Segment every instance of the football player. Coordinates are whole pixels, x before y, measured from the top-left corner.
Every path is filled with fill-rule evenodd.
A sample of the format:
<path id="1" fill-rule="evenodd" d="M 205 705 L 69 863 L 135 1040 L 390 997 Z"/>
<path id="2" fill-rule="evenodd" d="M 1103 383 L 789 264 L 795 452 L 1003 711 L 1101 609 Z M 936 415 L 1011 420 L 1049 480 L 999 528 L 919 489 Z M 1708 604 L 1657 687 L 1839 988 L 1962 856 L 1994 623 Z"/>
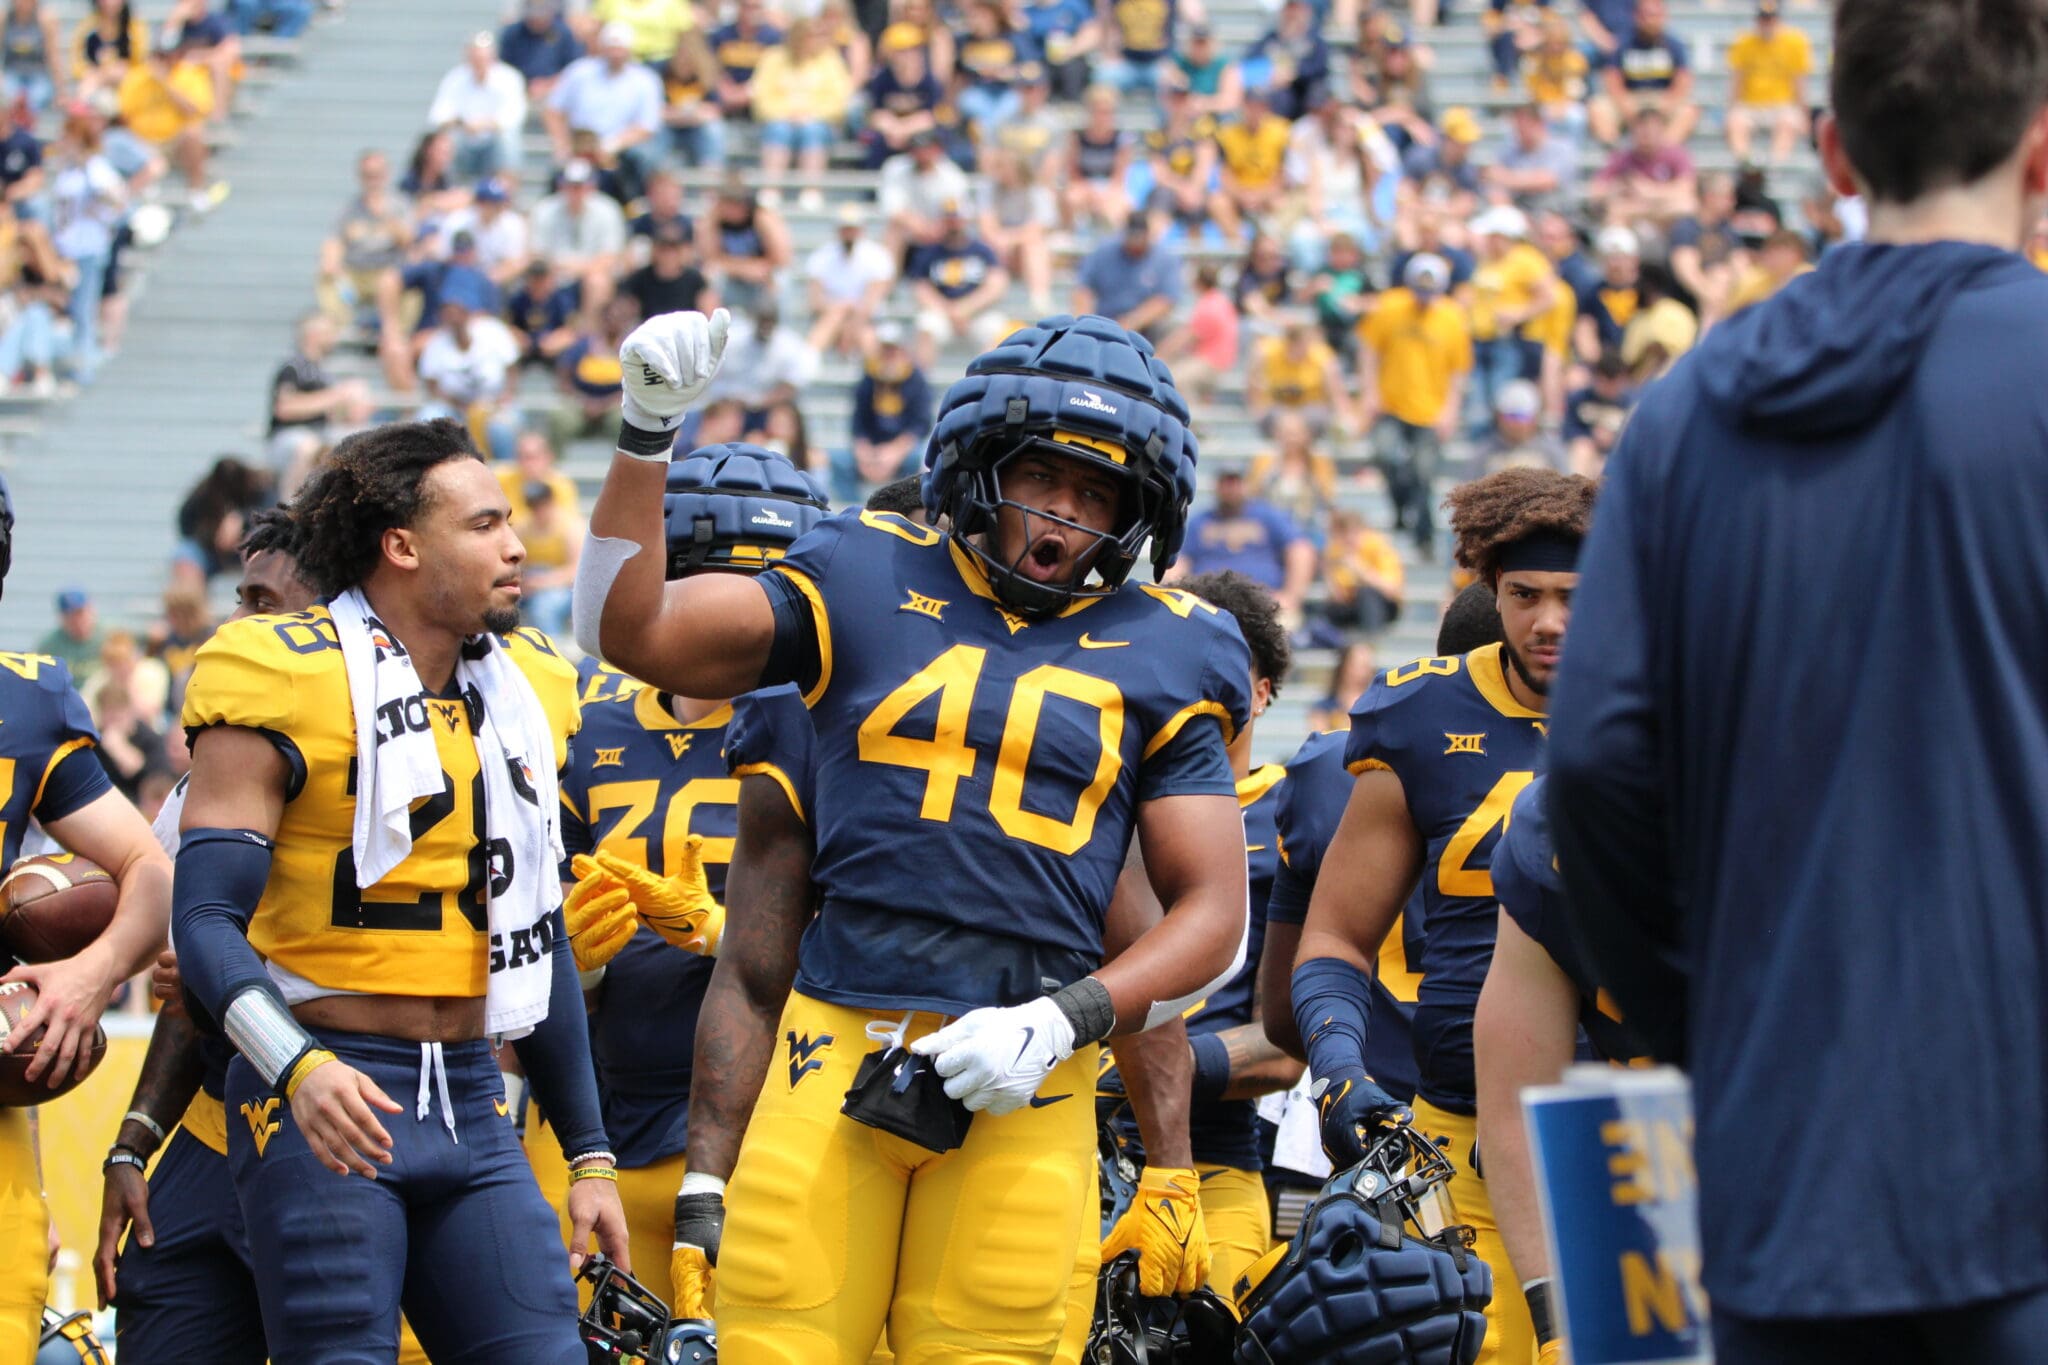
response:
<path id="1" fill-rule="evenodd" d="M 1261 1094 L 1288 1088 L 1300 1074 L 1300 1065 L 1268 1041 L 1259 1022 L 1260 1003 L 1254 991 L 1265 936 L 1267 907 L 1279 861 L 1275 819 L 1290 775 L 1282 764 L 1251 765 L 1254 720 L 1267 709 L 1291 667 L 1291 649 L 1274 600 L 1266 589 L 1240 573 L 1229 570 L 1183 578 L 1177 586 L 1233 617 L 1251 650 L 1251 721 L 1231 741 L 1229 752 L 1244 824 L 1249 880 L 1250 937 L 1246 965 L 1229 983 L 1214 991 L 1186 1017 L 1192 1065 L 1191 1152 L 1211 1259 L 1207 1283 L 1226 1295 L 1240 1273 L 1269 1249 L 1272 1220 L 1263 1181 L 1254 1100 Z M 1121 1252 L 1149 1211 L 1139 1199 L 1102 1246 L 1105 1260 Z M 1154 1296 L 1171 1290 L 1141 1282 L 1141 1292 Z M 1145 1144 L 1147 1172 L 1158 1164 Z"/>
<path id="2" fill-rule="evenodd" d="M 62 962 L 13 967 L 0 983 L 28 983 L 39 997 L 5 1040 L 10 1051 L 33 1039 L 34 1054 L 22 1074 L 55 1087 L 90 1069 L 94 1032 L 116 986 L 148 965 L 164 942 L 169 910 L 169 864 L 138 811 L 114 790 L 94 751 L 98 735 L 63 662 L 47 655 L 0 653 L 0 866 L 11 866 L 20 852 L 22 834 L 33 818 L 61 845 L 101 866 L 115 878 L 119 892 L 113 921 L 92 945 Z M 0 1238 L 0 1360 L 27 1361 L 36 1355 L 53 1251 L 31 1109 L 0 1107 Z M 0 482 L 0 581 L 11 562 L 14 509 L 4 482 Z"/>
<path id="3" fill-rule="evenodd" d="M 166 1008 L 159 1011 L 128 1110 L 105 1161 L 102 1215 L 94 1264 L 100 1309 L 116 1304 L 116 1344 L 139 1361 L 216 1360 L 225 1365 L 258 1365 L 268 1357 L 246 1239 L 228 1170 L 223 1086 L 232 1049 L 222 1037 L 197 1031 L 184 1009 L 173 953 L 166 951 L 153 975 Z M 239 547 L 242 569 L 231 619 L 306 611 L 319 595 L 300 573 L 291 545 L 292 523 L 286 508 L 270 508 L 255 514 Z M 153 832 L 167 854 L 175 858 L 187 782 L 182 778 L 158 813 Z M 423 1365 L 427 1358 L 407 1324 L 402 1326 L 398 1365 Z M 164 1155 L 145 1181 L 149 1159 L 161 1146 Z M 132 1222 L 135 1235 L 121 1246 Z"/>
<path id="4" fill-rule="evenodd" d="M 587 706 L 563 790 L 565 850 L 572 855 L 564 913 L 577 966 L 584 973 L 605 1128 L 616 1156 L 635 1261 L 645 1275 L 668 1263 L 674 1239 L 674 1199 L 684 1173 L 695 1031 L 724 920 L 724 886 L 736 831 L 738 782 L 727 774 L 722 754 L 731 704 L 637 688 Z M 666 501 L 669 573 L 756 574 L 824 516 L 825 498 L 784 457 L 757 445 L 722 445 L 701 449 L 670 467 Z M 546 1148 L 553 1143 L 530 1128 L 528 1142 L 552 1201 L 564 1188 Z"/>
<path id="5" fill-rule="evenodd" d="M 1224 745 L 1247 720 L 1248 653 L 1232 621 L 1195 597 L 1124 581 L 1148 538 L 1160 569 L 1177 553 L 1195 472 L 1185 405 L 1146 342 L 1103 318 L 1056 318 L 1012 334 L 950 390 L 927 452 L 926 506 L 948 533 L 865 511 L 829 519 L 756 580 L 705 576 L 663 586 L 656 496 L 673 429 L 715 371 L 725 320 L 678 313 L 644 323 L 623 346 L 625 430 L 596 511 L 579 579 L 581 642 L 654 685 L 710 696 L 796 681 L 816 720 L 815 874 L 824 903 L 791 954 L 755 969 L 791 982 L 777 1047 L 734 1168 L 716 1292 L 720 1345 L 733 1361 L 864 1361 L 884 1324 L 900 1359 L 1047 1362 L 1057 1349 L 1095 1154 L 1092 1090 L 1096 1042 L 1174 1017 L 1241 966 L 1245 932 L 1244 842 Z M 1166 915 L 1112 962 L 1102 966 L 1102 921 L 1134 832 Z"/>
<path id="6" fill-rule="evenodd" d="M 1293 1015 L 1291 978 L 1300 936 L 1319 869 L 1354 785 L 1343 759 L 1349 730 L 1337 730 L 1311 736 L 1288 761 L 1289 781 L 1283 786 L 1276 814 L 1280 862 L 1268 908 L 1266 948 L 1260 959 L 1259 993 L 1265 1006 L 1262 1021 L 1268 1038 L 1292 1058 L 1307 1058 Z M 1410 960 L 1419 955 L 1423 914 L 1418 886 L 1382 947 L 1373 985 L 1373 1022 L 1367 1045 L 1368 1073 L 1400 1102 L 1411 1103 L 1415 1088 L 1415 1061 L 1409 1029 L 1420 979 Z M 1436 640 L 1436 656 L 1460 655 L 1501 641 L 1500 621 L 1491 588 L 1475 582 L 1460 592 L 1443 614 Z"/>
<path id="7" fill-rule="evenodd" d="M 1540 775 L 1516 798 L 1510 821 L 1493 854 L 1491 874 L 1500 909 L 1495 948 L 1475 1014 L 1473 1036 L 1478 1108 L 1478 1142 L 1485 1153 L 1488 1194 L 1500 1236 L 1529 1307 L 1542 1365 L 1563 1361 L 1563 1349 L 1551 1303 L 1547 1245 L 1520 1099 L 1523 1088 L 1556 1083 L 1577 1055 L 1626 1064 L 1640 1052 L 1625 1030 L 1611 1000 L 1594 983 L 1572 939 L 1563 909 L 1561 887 L 1543 799 L 1544 778 Z"/>
<path id="8" fill-rule="evenodd" d="M 1374 1130 L 1411 1121 L 1459 1167 L 1449 1193 L 1459 1222 L 1471 1226 L 1496 1284 L 1481 1361 L 1528 1365 L 1536 1350 L 1528 1313 L 1491 1216 L 1477 1143 L 1470 1025 L 1494 942 L 1498 906 L 1487 868 L 1515 798 L 1533 778 L 1542 756 L 1547 693 L 1563 650 L 1579 544 L 1589 526 L 1595 488 L 1591 480 L 1518 467 L 1458 487 L 1448 499 L 1459 562 L 1495 591 L 1504 642 L 1465 655 L 1417 660 L 1382 672 L 1353 711 L 1344 762 L 1357 778 L 1312 894 L 1292 983 L 1296 1022 L 1310 1061 L 1326 1153 L 1339 1169 L 1356 1163 Z M 1424 901 L 1419 983 L 1412 1027 L 1417 1086 L 1413 1112 L 1369 1076 L 1365 1053 L 1373 993 L 1372 970 L 1419 876 Z"/>
<path id="9" fill-rule="evenodd" d="M 570 1272 L 593 1228 L 605 1253 L 624 1264 L 630 1254 L 593 1082 L 586 1024 L 556 900 L 553 772 L 562 766 L 577 716 L 574 671 L 537 632 L 515 631 L 522 552 L 503 492 L 457 422 L 388 424 L 345 439 L 294 500 L 299 569 L 330 603 L 296 615 L 230 621 L 201 649 L 183 709 L 194 752 L 172 899 L 187 1004 L 236 1046 L 226 1083 L 229 1165 L 245 1220 L 271 1357 L 278 1365 L 389 1357 L 398 1343 L 400 1305 L 436 1361 L 584 1362 Z M 570 1157 L 576 1248 L 564 1264 L 553 1217 L 529 1174 L 485 1031 L 508 1034 Z M 364 855 L 353 832 L 360 798 L 397 814 L 397 798 L 438 774 L 441 791 L 404 805 L 409 840 L 395 844 L 385 822 L 366 809 Z M 363 887 L 358 856 L 391 862 Z M 388 1096 L 403 1086 L 418 1097 L 408 1112 Z M 515 1012 L 503 992 L 522 982 Z"/>
<path id="10" fill-rule="evenodd" d="M 699 1033 L 700 1079 L 690 1127 L 689 1169 L 723 1180 L 729 1178 L 773 1048 L 776 1021 L 788 997 L 789 978 L 754 981 L 749 964 L 793 960 L 799 934 L 815 912 L 818 897 L 810 869 L 816 852 L 806 813 L 815 805 L 815 737 L 811 716 L 795 686 L 786 684 L 745 695 L 735 701 L 725 751 L 727 767 L 739 784 L 741 809 L 735 850 L 734 951 L 713 979 Z M 1146 1144 L 1164 1155 L 1161 1167 L 1194 1178 L 1187 1115 L 1192 1068 L 1185 1028 L 1177 1019 L 1116 1041 L 1131 1106 Z M 674 1276 L 679 1316 L 705 1317 L 721 1212 L 718 1194 L 692 1192 L 677 1200 L 678 1242 Z M 1098 1221 L 1085 1218 L 1054 1365 L 1078 1365 L 1087 1336 L 1100 1266 Z M 1198 1282 L 1207 1242 L 1201 1218 L 1173 1224 L 1172 1235 L 1150 1236 L 1139 1250 L 1148 1275 L 1166 1285 Z M 1134 881 L 1127 868 L 1105 919 L 1104 956 L 1115 956 L 1161 914 L 1156 899 L 1127 895 Z M 869 496 L 868 510 L 877 511 L 894 484 Z M 784 935 L 788 948 L 777 954 L 769 940 Z M 877 1365 L 890 1358 L 885 1345 L 871 1359 Z"/>

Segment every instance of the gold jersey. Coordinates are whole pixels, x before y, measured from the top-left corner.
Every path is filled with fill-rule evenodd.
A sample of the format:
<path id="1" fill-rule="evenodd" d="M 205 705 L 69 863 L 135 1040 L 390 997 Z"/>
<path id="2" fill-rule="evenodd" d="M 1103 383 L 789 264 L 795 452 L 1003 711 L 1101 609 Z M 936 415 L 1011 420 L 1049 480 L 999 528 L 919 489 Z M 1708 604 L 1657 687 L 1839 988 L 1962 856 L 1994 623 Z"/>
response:
<path id="1" fill-rule="evenodd" d="M 202 648 L 185 696 L 183 722 L 191 732 L 224 724 L 260 730 L 284 753 L 293 770 L 268 882 L 249 927 L 250 942 L 267 960 L 327 990 L 438 997 L 482 997 L 488 970 L 487 907 L 490 871 L 482 775 L 469 706 L 461 697 L 424 700 L 446 784 L 441 793 L 413 803 L 411 854 L 375 885 L 359 890 L 352 846 L 357 769 L 356 729 L 346 673 L 334 625 L 325 606 L 290 615 L 253 617 L 225 624 Z M 520 629 L 507 638 L 510 656 L 536 690 L 554 736 L 556 768 L 562 769 L 579 717 L 576 671 L 538 630 Z"/>

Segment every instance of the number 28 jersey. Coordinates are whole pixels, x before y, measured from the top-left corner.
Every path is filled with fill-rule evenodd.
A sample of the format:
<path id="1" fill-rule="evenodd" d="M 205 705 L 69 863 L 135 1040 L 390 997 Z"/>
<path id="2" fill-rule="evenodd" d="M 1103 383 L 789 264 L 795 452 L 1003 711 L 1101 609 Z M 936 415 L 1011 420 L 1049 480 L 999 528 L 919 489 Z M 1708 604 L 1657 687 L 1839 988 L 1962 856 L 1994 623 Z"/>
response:
<path id="1" fill-rule="evenodd" d="M 184 700 L 183 723 L 191 733 L 221 724 L 260 730 L 283 753 L 292 769 L 268 882 L 249 926 L 249 941 L 267 960 L 325 990 L 462 998 L 483 996 L 491 950 L 486 911 L 490 873 L 482 772 L 468 702 L 459 697 L 423 699 L 444 777 L 445 791 L 411 807 L 411 854 L 373 887 L 358 889 L 352 848 L 358 741 L 343 657 L 328 610 L 318 606 L 306 612 L 229 621 L 202 648 Z M 504 638 L 505 649 L 539 696 L 554 740 L 553 763 L 561 770 L 578 717 L 576 673 L 542 633 L 524 628 Z"/>
<path id="2" fill-rule="evenodd" d="M 1074 603 L 1056 616 L 1028 618 L 1005 609 L 975 562 L 942 534 L 888 513 L 848 513 L 821 523 L 769 572 L 803 595 L 817 638 L 817 677 L 801 679 L 816 731 L 814 876 L 825 903 L 802 941 L 796 987 L 810 996 L 857 1007 L 962 1013 L 979 1006 L 1016 1004 L 1068 983 L 1100 966 L 1103 918 L 1143 801 L 1180 794 L 1235 794 L 1224 744 L 1248 718 L 1249 655 L 1232 619 L 1188 594 L 1143 584 Z"/>
<path id="3" fill-rule="evenodd" d="M 1541 765 L 1547 734 L 1545 716 L 1516 702 L 1507 684 L 1502 646 L 1494 643 L 1461 657 L 1424 658 L 1380 673 L 1354 709 L 1345 754 L 1346 767 L 1355 775 L 1381 768 L 1399 777 L 1411 818 L 1426 847 L 1420 885 L 1424 909 L 1422 948 L 1412 1032 L 1420 1097 L 1441 1108 L 1470 1115 L 1476 1106 L 1470 1027 L 1495 944 L 1498 904 L 1490 873 L 1491 861 L 1515 800 Z"/>

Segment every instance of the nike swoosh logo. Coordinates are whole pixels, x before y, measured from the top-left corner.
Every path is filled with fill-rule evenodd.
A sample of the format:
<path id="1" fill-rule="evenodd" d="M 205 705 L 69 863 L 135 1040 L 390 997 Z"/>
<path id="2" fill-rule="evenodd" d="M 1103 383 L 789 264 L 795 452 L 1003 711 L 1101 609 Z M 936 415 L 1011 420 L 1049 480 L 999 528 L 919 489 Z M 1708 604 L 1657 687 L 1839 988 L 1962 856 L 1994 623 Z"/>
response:
<path id="1" fill-rule="evenodd" d="M 493 1101 L 497 1114 L 502 1117 L 509 1116 L 509 1109 L 508 1102 L 504 1099 L 497 1099 Z"/>
<path id="2" fill-rule="evenodd" d="M 1245 850 L 1248 854 L 1265 850 L 1267 846 L 1263 845 L 1246 845 Z"/>
<path id="3" fill-rule="evenodd" d="M 1024 1055 L 1030 1046 L 1035 1036 L 1035 1028 L 1027 1025 L 1024 1029 L 1024 1038 L 1017 1055 L 1012 1064 L 1013 1071 L 1023 1060 Z"/>
<path id="4" fill-rule="evenodd" d="M 1198 1172 L 1198 1180 L 1202 1182 L 1206 1182 L 1225 1173 L 1226 1168 L 1220 1168 L 1216 1170 L 1204 1172 Z"/>
<path id="5" fill-rule="evenodd" d="M 1091 639 L 1088 634 L 1083 633 L 1077 642 L 1082 649 L 1108 649 L 1128 646 L 1131 641 L 1101 641 Z"/>
<path id="6" fill-rule="evenodd" d="M 1030 1108 L 1037 1109 L 1047 1107 L 1072 1097 L 1072 1092 L 1049 1096 L 1033 1096 L 1028 1103 Z"/>

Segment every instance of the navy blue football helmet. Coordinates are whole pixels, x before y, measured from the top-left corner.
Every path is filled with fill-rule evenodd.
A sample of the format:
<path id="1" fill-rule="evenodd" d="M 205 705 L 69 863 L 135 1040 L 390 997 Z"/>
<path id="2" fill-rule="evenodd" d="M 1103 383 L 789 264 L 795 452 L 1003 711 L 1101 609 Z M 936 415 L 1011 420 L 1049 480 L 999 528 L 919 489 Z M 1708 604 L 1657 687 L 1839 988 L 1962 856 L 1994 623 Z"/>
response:
<path id="1" fill-rule="evenodd" d="M 81 1312 L 64 1315 L 47 1306 L 43 1310 L 39 1347 L 33 1365 L 111 1365 L 110 1357 L 94 1332 L 90 1314 Z"/>
<path id="2" fill-rule="evenodd" d="M 661 1337 L 669 1316 L 666 1303 L 601 1254 L 594 1254 L 586 1260 L 577 1278 L 592 1285 L 590 1302 L 578 1321 L 590 1365 L 620 1365 L 624 1362 L 654 1358 L 650 1351 Z"/>
<path id="3" fill-rule="evenodd" d="M 778 452 L 744 442 L 701 447 L 669 465 L 664 493 L 667 557 L 666 578 L 673 579 L 707 569 L 757 573 L 784 555 L 790 546 L 828 513 L 827 499 L 811 477 Z"/>
<path id="4" fill-rule="evenodd" d="M 1471 1365 L 1482 1345 L 1492 1285 L 1487 1266 L 1471 1251 L 1471 1229 L 1453 1225 L 1428 1233 L 1422 1215 L 1456 1170 L 1429 1140 L 1405 1127 L 1386 1132 L 1371 1145 L 1364 1161 L 1333 1176 L 1307 1210 L 1295 1238 L 1252 1267 L 1233 1288 L 1241 1323 L 1233 1358 L 1240 1365 Z"/>
<path id="5" fill-rule="evenodd" d="M 943 397 L 926 453 L 923 499 L 932 518 L 947 517 L 954 541 L 978 561 L 1004 604 L 1024 614 L 1049 615 L 1079 597 L 1106 595 L 1123 585 L 1148 538 L 1155 573 L 1163 573 L 1177 558 L 1195 488 L 1196 447 L 1186 403 L 1146 338 L 1102 317 L 1060 315 L 1021 329 L 975 360 Z M 1107 536 L 1066 521 L 1066 529 L 1097 537 L 1098 547 L 1073 583 L 1039 583 L 1020 571 L 1021 562 L 999 563 L 988 544 L 1004 505 L 1046 521 L 1060 520 L 1004 501 L 999 480 L 1006 463 L 1027 452 L 1082 460 L 1115 475 L 1121 490 L 1117 521 Z"/>

